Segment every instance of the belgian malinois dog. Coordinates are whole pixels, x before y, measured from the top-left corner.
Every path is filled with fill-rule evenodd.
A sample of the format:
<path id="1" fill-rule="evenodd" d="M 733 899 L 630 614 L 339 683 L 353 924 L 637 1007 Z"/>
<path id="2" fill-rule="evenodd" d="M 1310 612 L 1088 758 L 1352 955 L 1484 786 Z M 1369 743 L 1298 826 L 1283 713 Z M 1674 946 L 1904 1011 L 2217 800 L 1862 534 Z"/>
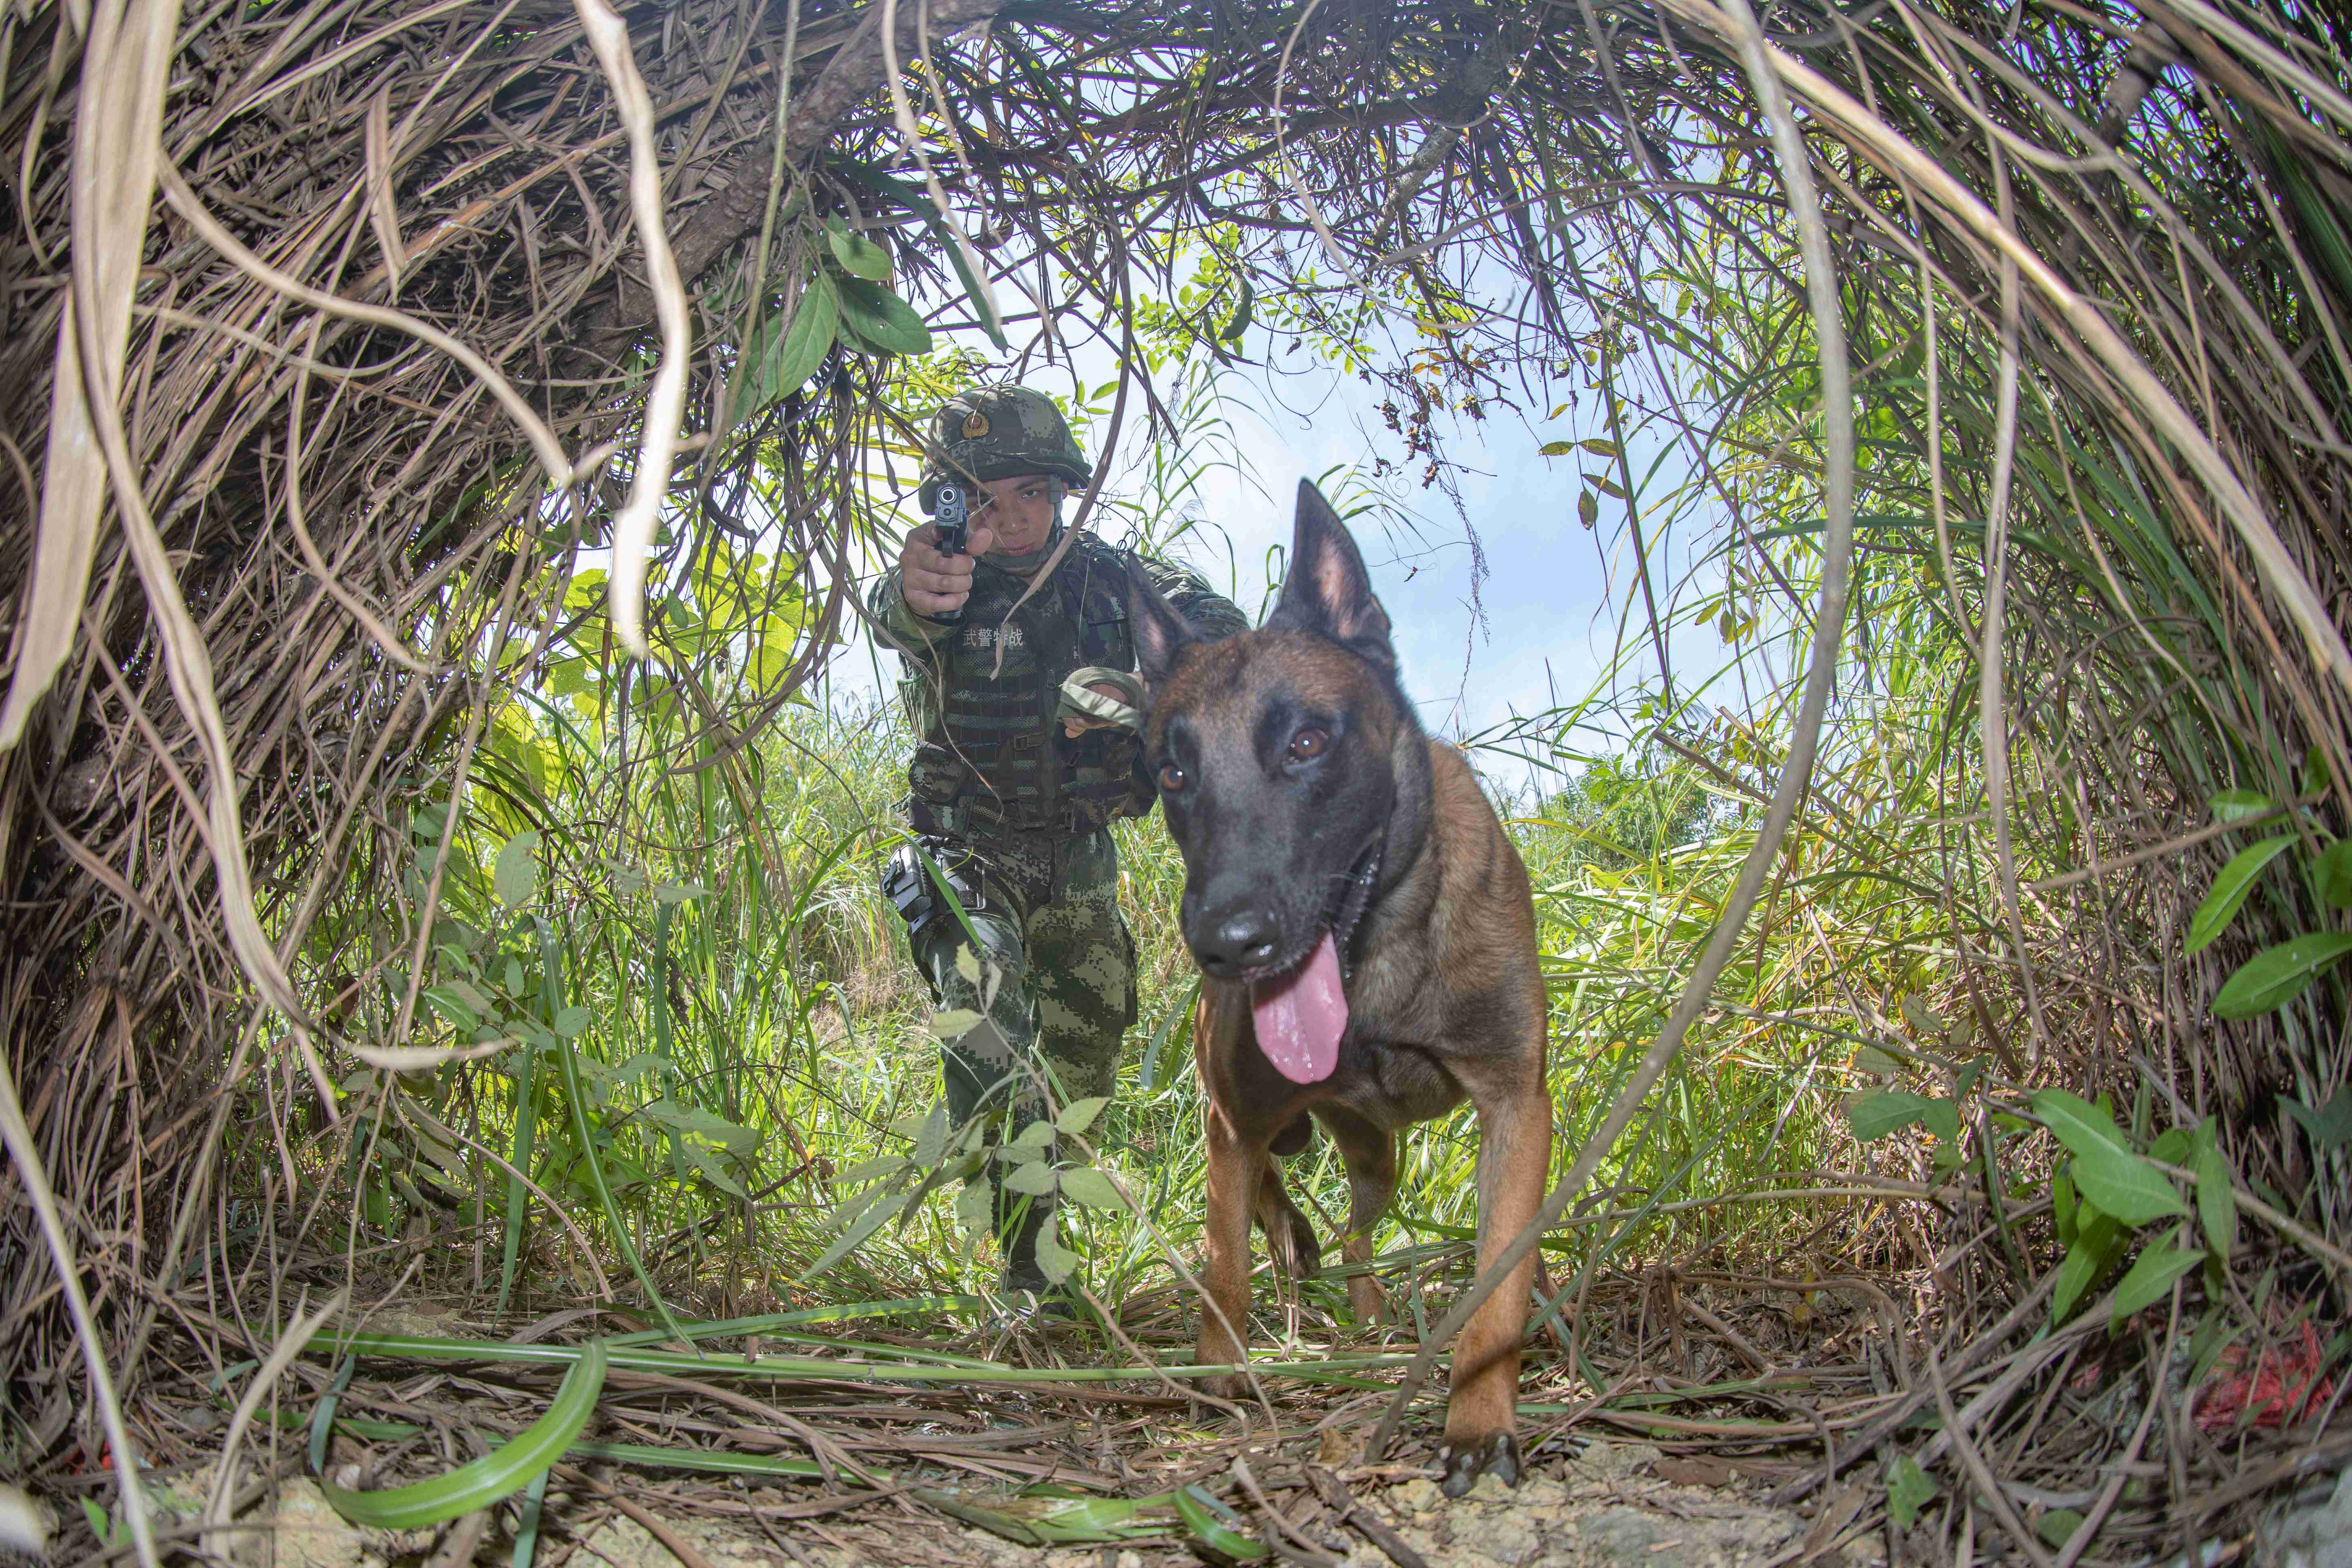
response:
<path id="1" fill-rule="evenodd" d="M 1425 735 L 1401 686 L 1390 626 L 1351 535 L 1318 489 L 1301 482 L 1289 573 L 1276 607 L 1262 629 L 1204 642 L 1140 576 L 1133 579 L 1132 626 L 1148 690 L 1147 756 L 1187 870 L 1180 927 L 1205 977 L 1195 1025 L 1195 1061 L 1207 1102 L 1206 1286 L 1197 1355 L 1203 1365 L 1242 1363 L 1249 1302 L 1249 1226 L 1255 1215 L 1278 1268 L 1296 1279 L 1314 1273 L 1322 1250 L 1272 1159 L 1303 1151 L 1319 1121 L 1344 1156 L 1352 1201 L 1342 1256 L 1351 1264 L 1370 1259 L 1372 1231 L 1394 1193 L 1400 1131 L 1470 1099 L 1478 1115 L 1478 1257 L 1483 1270 L 1538 1211 L 1552 1137 L 1545 1070 L 1547 1005 L 1527 871 L 1460 752 Z M 1484 1303 L 1457 1344 L 1446 1423 L 1444 1491 L 1460 1497 L 1485 1472 L 1517 1484 L 1516 1390 L 1535 1262 L 1531 1257 Z M 1359 1322 L 1384 1317 L 1382 1289 L 1368 1272 L 1347 1282 Z M 1244 1380 L 1233 1377 L 1211 1392 L 1236 1395 Z"/>

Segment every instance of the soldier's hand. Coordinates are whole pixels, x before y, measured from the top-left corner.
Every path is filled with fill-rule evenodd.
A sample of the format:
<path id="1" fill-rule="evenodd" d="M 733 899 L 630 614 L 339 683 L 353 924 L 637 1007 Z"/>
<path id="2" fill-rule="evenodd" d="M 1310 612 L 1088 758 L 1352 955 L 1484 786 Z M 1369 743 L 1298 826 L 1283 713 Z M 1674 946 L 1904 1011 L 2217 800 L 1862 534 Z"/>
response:
<path id="1" fill-rule="evenodd" d="M 927 522 L 909 532 L 900 551 L 899 566 L 905 600 L 916 613 L 933 616 L 960 610 L 971 595 L 974 561 L 992 548 L 993 533 L 985 524 L 974 526 L 970 532 L 968 552 L 951 556 L 940 552 L 936 524 Z"/>

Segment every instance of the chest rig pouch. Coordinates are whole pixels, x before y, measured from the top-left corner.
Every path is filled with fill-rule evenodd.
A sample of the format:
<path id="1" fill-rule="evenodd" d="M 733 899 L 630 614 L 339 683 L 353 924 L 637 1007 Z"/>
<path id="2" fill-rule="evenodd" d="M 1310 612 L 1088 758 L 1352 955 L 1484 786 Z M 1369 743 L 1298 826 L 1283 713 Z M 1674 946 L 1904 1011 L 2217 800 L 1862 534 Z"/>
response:
<path id="1" fill-rule="evenodd" d="M 943 657 L 925 677 L 939 681 L 929 725 L 910 765 L 911 795 L 944 827 L 960 832 L 1087 832 L 1118 816 L 1147 812 L 1153 797 L 1140 779 L 1140 747 L 1134 737 L 1109 730 L 1091 730 L 1074 739 L 1064 736 L 1056 717 L 1063 679 L 1087 664 L 1132 668 L 1135 658 L 1126 612 L 1127 573 L 1118 553 L 1081 535 L 1044 589 L 1014 611 L 1025 584 L 1010 574 L 981 564 L 962 621 L 936 645 Z"/>

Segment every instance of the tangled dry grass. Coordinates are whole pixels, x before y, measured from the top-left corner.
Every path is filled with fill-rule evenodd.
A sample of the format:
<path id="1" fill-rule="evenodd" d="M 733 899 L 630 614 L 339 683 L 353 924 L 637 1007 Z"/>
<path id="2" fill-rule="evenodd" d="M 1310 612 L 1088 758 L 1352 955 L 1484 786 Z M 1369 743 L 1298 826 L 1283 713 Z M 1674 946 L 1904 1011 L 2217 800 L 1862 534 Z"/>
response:
<path id="1" fill-rule="evenodd" d="M 428 774 L 462 789 L 500 691 L 528 677 L 570 616 L 563 566 L 613 548 L 618 637 L 635 624 L 635 569 L 730 528 L 757 470 L 805 614 L 799 658 L 762 682 L 725 680 L 718 654 L 671 660 L 722 776 L 742 787 L 745 750 L 848 622 L 855 555 L 877 524 L 868 487 L 906 436 L 887 357 L 845 342 L 792 386 L 769 385 L 743 345 L 772 342 L 840 220 L 887 245 L 904 292 L 1029 333 L 1016 363 L 1098 339 L 1123 362 L 1107 441 L 1146 437 L 1167 418 L 1139 341 L 1139 289 L 1217 257 L 1215 300 L 1156 329 L 1220 353 L 1243 279 L 1261 331 L 1316 339 L 1389 382 L 1406 449 L 1442 487 L 1444 416 L 1544 403 L 1546 380 L 1573 363 L 1616 417 L 1663 422 L 1704 477 L 1757 597 L 1824 636 L 1812 699 L 1762 754 L 1709 756 L 1738 789 L 1800 809 L 1814 731 L 1871 690 L 1869 626 L 1898 584 L 1924 580 L 1981 675 L 1921 777 L 1984 816 L 1996 875 L 1964 887 L 1966 856 L 1902 868 L 1952 910 L 1953 996 L 2000 1046 L 2008 1088 L 2055 1080 L 2221 1125 L 2266 1237 L 2262 1290 L 2340 1314 L 2350 1155 L 2274 1108 L 2325 1109 L 2347 1076 L 2341 984 L 2241 1021 L 2211 1012 L 2225 978 L 2275 944 L 2341 928 L 2324 875 L 2251 904 L 2222 940 L 2187 953 L 2182 934 L 2248 822 L 2279 826 L 2315 867 L 2344 826 L 2351 757 L 2346 404 L 2352 388 L 2352 80 L 2339 21 L 2308 8 L 2145 0 L 2125 6 L 1654 3 L 1077 5 L 949 0 L 571 7 L 527 0 L 250 5 L 24 0 L 0 16 L 0 143 L 10 148 L 11 224 L 0 238 L 1 567 L 12 670 L 0 725 L 0 1025 L 10 1076 L 0 1372 L 28 1452 L 157 1438 L 145 1369 L 158 1342 L 222 1343 L 232 1280 L 223 1149 L 252 1143 L 273 1209 L 320 1199 L 288 1150 L 333 1116 L 332 1079 L 410 1037 L 424 967 L 368 1038 L 350 1026 L 358 974 L 425 944 L 436 888 L 404 884 L 410 812 Z M 1865 1415 L 1805 1413 L 1822 1440 L 1801 1485 L 1832 1479 L 1931 1404 L 1946 1411 L 1932 1454 L 1988 1500 L 1932 1513 L 1916 1549 L 1940 1561 L 1999 1521 L 2016 1555 L 2054 1562 L 2001 1484 L 2093 1497 L 2124 1562 L 2195 1549 L 2278 1480 L 2340 1451 L 2333 1402 L 2215 1448 L 2166 1384 L 2174 1331 L 2096 1352 L 2142 1385 L 2135 1431 L 2076 1396 L 2090 1326 L 2025 1341 L 2056 1272 L 2019 1261 L 2001 1198 L 1947 1216 L 1967 1306 L 1902 1342 Z M 1829 544 L 1793 577 L 1783 533 L 1749 529 L 1791 483 L 1825 500 Z M 130 1422 L 102 1439 L 79 1394 L 83 1353 L 133 1395 Z M 1433 324 L 1409 353 L 1376 342 L 1375 318 L 1403 310 Z M 1715 289 L 1720 312 L 1667 308 L 1661 274 Z M 1660 1052 L 1707 1003 L 1703 963 Z M 1769 829 L 1748 886 L 1768 900 Z"/>

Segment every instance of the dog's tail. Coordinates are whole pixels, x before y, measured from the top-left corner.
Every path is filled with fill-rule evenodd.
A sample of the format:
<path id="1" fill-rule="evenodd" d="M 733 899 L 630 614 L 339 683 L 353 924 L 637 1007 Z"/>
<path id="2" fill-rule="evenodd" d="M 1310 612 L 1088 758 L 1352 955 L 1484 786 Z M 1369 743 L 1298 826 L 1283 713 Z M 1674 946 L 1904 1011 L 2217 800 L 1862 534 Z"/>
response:
<path id="1" fill-rule="evenodd" d="M 1314 1125 L 1310 1113 L 1302 1110 L 1274 1137 L 1269 1151 L 1276 1157 L 1287 1159 L 1305 1152 L 1313 1142 Z"/>

